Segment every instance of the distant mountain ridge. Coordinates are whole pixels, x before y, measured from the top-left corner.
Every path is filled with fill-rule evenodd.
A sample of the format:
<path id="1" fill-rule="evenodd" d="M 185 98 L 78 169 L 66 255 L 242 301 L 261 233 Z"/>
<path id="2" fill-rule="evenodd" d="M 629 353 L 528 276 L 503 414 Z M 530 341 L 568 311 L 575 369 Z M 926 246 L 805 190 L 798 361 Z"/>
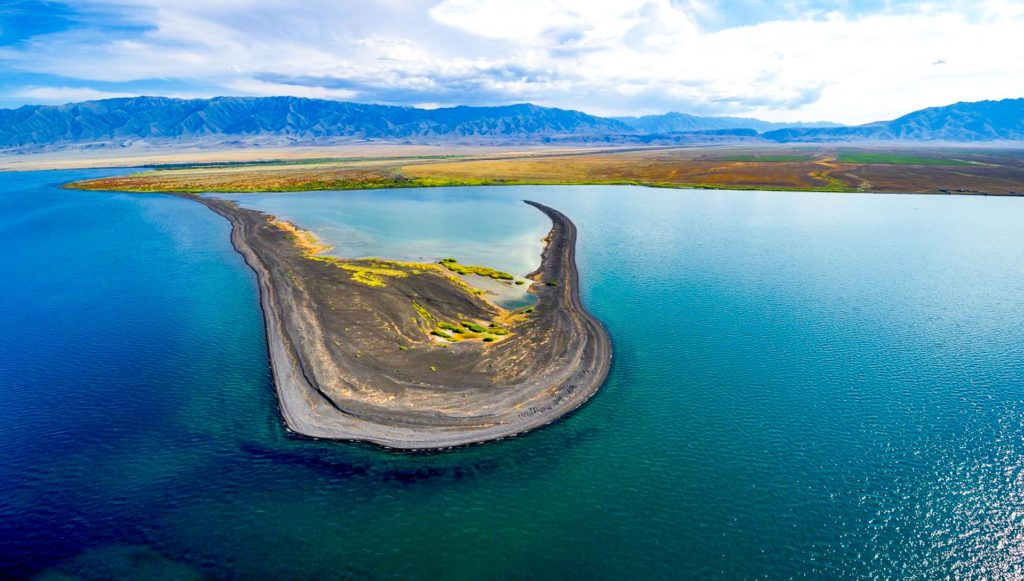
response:
<path id="1" fill-rule="evenodd" d="M 1024 140 L 1024 99 L 962 103 L 917 111 L 894 120 L 851 127 L 828 124 L 776 124 L 755 119 L 702 117 L 678 113 L 640 117 L 606 118 L 575 111 L 525 104 L 491 107 L 464 106 L 435 109 L 364 104 L 292 97 L 221 97 L 210 99 L 178 99 L 158 97 L 139 97 L 92 101 L 56 106 L 26 106 L 16 109 L 0 109 L 0 150 L 21 151 L 66 147 L 119 147 L 139 143 L 279 144 L 377 140 L 390 142 L 499 144 L 512 143 L 593 143 L 676 144 L 766 141 L 781 142 L 845 142 L 870 140 L 945 141 L 968 142 L 996 140 Z"/>
<path id="2" fill-rule="evenodd" d="M 852 127 L 824 128 L 793 128 L 770 131 L 763 134 L 764 139 L 785 143 L 803 142 L 892 141 L 939 141 L 962 142 L 997 141 L 1024 141 L 1024 99 L 1006 99 L 998 101 L 963 102 L 943 107 L 933 107 L 913 112 L 891 121 L 879 122 Z"/>
<path id="3" fill-rule="evenodd" d="M 785 123 L 769 122 L 751 118 L 723 117 L 703 117 L 677 112 L 670 112 L 665 114 L 636 117 L 616 117 L 615 119 L 624 123 L 643 133 L 662 133 L 719 130 L 738 129 L 752 129 L 759 132 L 764 132 L 783 128 L 822 127 L 841 127 L 841 124 L 828 122 L 808 123 L 803 122 Z"/>
<path id="4" fill-rule="evenodd" d="M 12 110 L 0 110 L 0 148 L 39 146 L 66 143 L 127 142 L 141 140 L 200 140 L 214 136 L 248 138 L 263 136 L 285 137 L 300 141 L 341 139 L 362 140 L 391 140 L 441 138 L 460 139 L 508 138 L 521 139 L 560 135 L 586 135 L 630 132 L 630 127 L 620 122 L 579 112 L 525 104 L 496 107 L 457 107 L 433 110 L 291 97 L 225 97 L 187 100 L 156 97 L 138 97 L 93 101 L 56 106 L 28 106 Z"/>

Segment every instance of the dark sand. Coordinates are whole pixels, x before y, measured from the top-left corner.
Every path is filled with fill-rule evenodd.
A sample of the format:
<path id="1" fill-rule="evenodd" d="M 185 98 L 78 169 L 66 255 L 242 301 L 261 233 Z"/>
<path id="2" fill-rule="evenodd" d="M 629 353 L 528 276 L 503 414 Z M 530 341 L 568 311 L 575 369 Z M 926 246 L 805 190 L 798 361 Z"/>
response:
<path id="1" fill-rule="evenodd" d="M 359 260 L 318 260 L 307 257 L 292 235 L 271 223 L 269 215 L 242 208 L 230 201 L 189 196 L 231 221 L 233 244 L 257 274 L 276 389 L 283 418 L 290 430 L 311 437 L 372 442 L 383 446 L 410 449 L 444 448 L 507 437 L 545 425 L 580 406 L 604 383 L 611 360 L 610 340 L 602 325 L 580 304 L 575 258 L 576 227 L 565 215 L 545 206 L 527 201 L 553 220 L 540 268 L 530 277 L 538 281 L 531 290 L 539 297 L 533 313 L 513 315 L 453 282 L 443 269 Z M 501 321 L 512 333 L 491 344 L 476 340 L 450 343 L 429 334 L 438 321 L 465 322 Z M 382 277 L 386 286 L 369 286 L 353 280 L 352 273 L 339 265 L 382 267 L 402 271 L 407 275 Z"/>

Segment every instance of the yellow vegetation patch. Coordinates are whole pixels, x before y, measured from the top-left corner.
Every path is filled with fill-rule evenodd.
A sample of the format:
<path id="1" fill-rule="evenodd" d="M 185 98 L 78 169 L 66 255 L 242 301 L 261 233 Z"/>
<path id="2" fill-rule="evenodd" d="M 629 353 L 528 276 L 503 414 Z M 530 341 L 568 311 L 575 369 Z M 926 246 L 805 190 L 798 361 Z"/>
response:
<path id="1" fill-rule="evenodd" d="M 390 277 L 403 278 L 409 276 L 408 272 L 391 268 L 378 267 L 374 266 L 366 266 L 359 264 L 340 261 L 336 261 L 335 264 L 342 269 L 352 272 L 352 279 L 353 281 L 373 287 L 382 287 L 387 286 L 383 278 Z"/>
<path id="2" fill-rule="evenodd" d="M 387 286 L 384 279 L 388 277 L 403 278 L 409 276 L 410 272 L 402 268 L 410 269 L 412 274 L 418 274 L 427 269 L 437 268 L 436 265 L 393 262 L 379 260 L 357 261 L 346 261 L 333 257 L 321 255 L 333 247 L 324 243 L 311 231 L 301 229 L 287 221 L 272 217 L 267 222 L 277 228 L 288 233 L 293 241 L 306 258 L 330 263 L 344 270 L 351 272 L 353 281 L 373 287 L 382 287 Z"/>
<path id="3" fill-rule="evenodd" d="M 424 307 L 421 304 L 414 300 L 412 300 L 412 305 L 414 309 L 421 318 L 423 326 L 428 326 L 437 319 Z"/>
<path id="4" fill-rule="evenodd" d="M 514 278 L 511 274 L 493 269 L 489 267 L 481 266 L 462 265 L 453 258 L 445 258 L 440 261 L 441 265 L 451 271 L 464 275 L 474 274 L 480 276 L 503 280 L 513 280 Z"/>
<path id="5" fill-rule="evenodd" d="M 508 317 L 504 311 L 492 321 L 488 321 L 476 319 L 459 321 L 443 320 L 433 314 L 417 301 L 412 299 L 411 303 L 418 316 L 411 318 L 427 333 L 435 344 L 445 347 L 450 343 L 456 343 L 466 341 L 477 341 L 485 343 L 493 343 L 506 339 L 513 334 L 506 322 Z"/>
<path id="6" fill-rule="evenodd" d="M 311 256 L 321 254 L 330 250 L 333 247 L 324 243 L 311 231 L 300 229 L 290 222 L 273 217 L 268 219 L 268 223 L 289 234 L 295 242 L 296 246 L 300 248 L 306 256 Z"/>
<path id="7" fill-rule="evenodd" d="M 480 320 L 465 320 L 460 322 L 438 321 L 429 334 L 435 338 L 435 342 L 439 340 L 449 342 L 478 341 L 486 343 L 494 343 L 509 338 L 512 334 L 511 330 L 496 321 L 491 322 Z"/>
<path id="8" fill-rule="evenodd" d="M 471 286 L 462 279 L 449 273 L 441 264 L 383 260 L 379 259 L 345 260 L 322 254 L 334 248 L 319 239 L 315 233 L 300 228 L 290 222 L 274 217 L 268 217 L 269 224 L 287 233 L 306 258 L 326 262 L 350 272 L 353 281 L 372 287 L 386 287 L 386 278 L 404 278 L 410 275 L 421 275 L 429 272 L 442 276 L 468 293 L 483 298 L 486 293 Z"/>

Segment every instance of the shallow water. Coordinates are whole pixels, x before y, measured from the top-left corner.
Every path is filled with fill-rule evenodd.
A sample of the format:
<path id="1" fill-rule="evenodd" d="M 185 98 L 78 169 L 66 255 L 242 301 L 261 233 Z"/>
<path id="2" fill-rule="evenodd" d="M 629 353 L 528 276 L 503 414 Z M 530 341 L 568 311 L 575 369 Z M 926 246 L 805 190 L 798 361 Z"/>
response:
<path id="1" fill-rule="evenodd" d="M 413 242 L 428 220 L 378 226 L 375 207 L 422 216 L 451 218 L 468 202 L 471 222 L 492 224 L 496 239 L 533 240 L 549 226 L 518 200 L 534 199 L 562 210 L 580 226 L 579 259 L 585 303 L 610 329 L 616 353 L 609 383 L 584 408 L 561 422 L 520 438 L 438 454 L 400 454 L 361 445 L 309 441 L 287 435 L 275 410 L 254 276 L 229 246 L 227 222 L 197 204 L 173 197 L 62 191 L 57 184 L 97 172 L 0 173 L 0 261 L 4 272 L 0 328 L 0 572 L 21 578 L 45 571 L 93 577 L 295 577 L 570 577 L 908 577 L 1021 575 L 1024 552 L 1024 199 L 655 190 L 625 187 L 444 189 L 308 195 L 355 211 L 381 238 Z M 526 254 L 484 256 L 480 231 L 432 231 L 428 239 L 460 246 L 459 258 L 519 271 Z M 304 195 L 281 195 L 265 203 L 313 230 L 316 213 Z"/>
<path id="2" fill-rule="evenodd" d="M 480 264 L 519 275 L 527 274 L 539 266 L 543 239 L 552 225 L 544 215 L 514 195 L 527 193 L 514 188 L 509 195 L 494 196 L 490 191 L 495 188 L 467 187 L 466 188 L 418 189 L 248 194 L 215 194 L 241 202 L 243 206 L 269 213 L 300 224 L 334 246 L 331 253 L 337 256 L 357 258 L 376 257 L 407 261 L 434 260 L 451 256 L 466 264 Z"/>
<path id="3" fill-rule="evenodd" d="M 539 267 L 544 238 L 551 225 L 543 214 L 514 197 L 490 195 L 488 187 L 445 188 L 442 204 L 432 190 L 421 189 L 245 194 L 209 194 L 235 200 L 245 207 L 261 211 L 301 225 L 333 247 L 326 254 L 344 258 L 382 258 L 401 261 L 434 262 L 450 257 L 468 265 L 482 265 L 509 273 L 525 283 L 524 277 Z M 518 285 L 470 275 L 461 277 L 469 284 L 487 292 L 491 299 L 507 308 L 517 308 L 535 302 L 526 285 Z"/>

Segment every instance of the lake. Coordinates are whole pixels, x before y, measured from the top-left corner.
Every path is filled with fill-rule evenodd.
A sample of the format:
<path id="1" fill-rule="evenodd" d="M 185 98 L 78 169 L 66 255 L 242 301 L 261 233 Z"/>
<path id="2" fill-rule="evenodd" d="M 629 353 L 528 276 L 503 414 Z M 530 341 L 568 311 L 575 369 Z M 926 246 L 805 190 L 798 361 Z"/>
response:
<path id="1" fill-rule="evenodd" d="M 230 246 L 227 222 L 195 202 L 169 196 L 66 191 L 59 184 L 112 171 L 0 173 L 0 252 L 4 298 L 0 306 L 0 573 L 6 577 L 159 578 L 708 578 L 1013 577 L 1024 571 L 1024 199 L 647 189 L 635 187 L 505 187 L 232 196 L 244 204 L 288 217 L 334 244 L 336 253 L 402 258 L 446 255 L 523 274 L 536 264 L 547 221 L 520 200 L 532 199 L 561 210 L 579 225 L 578 259 L 585 305 L 608 326 L 615 350 L 610 380 L 585 407 L 549 427 L 514 439 L 431 454 L 389 452 L 369 445 L 311 441 L 287 433 L 277 414 L 254 275 Z"/>

